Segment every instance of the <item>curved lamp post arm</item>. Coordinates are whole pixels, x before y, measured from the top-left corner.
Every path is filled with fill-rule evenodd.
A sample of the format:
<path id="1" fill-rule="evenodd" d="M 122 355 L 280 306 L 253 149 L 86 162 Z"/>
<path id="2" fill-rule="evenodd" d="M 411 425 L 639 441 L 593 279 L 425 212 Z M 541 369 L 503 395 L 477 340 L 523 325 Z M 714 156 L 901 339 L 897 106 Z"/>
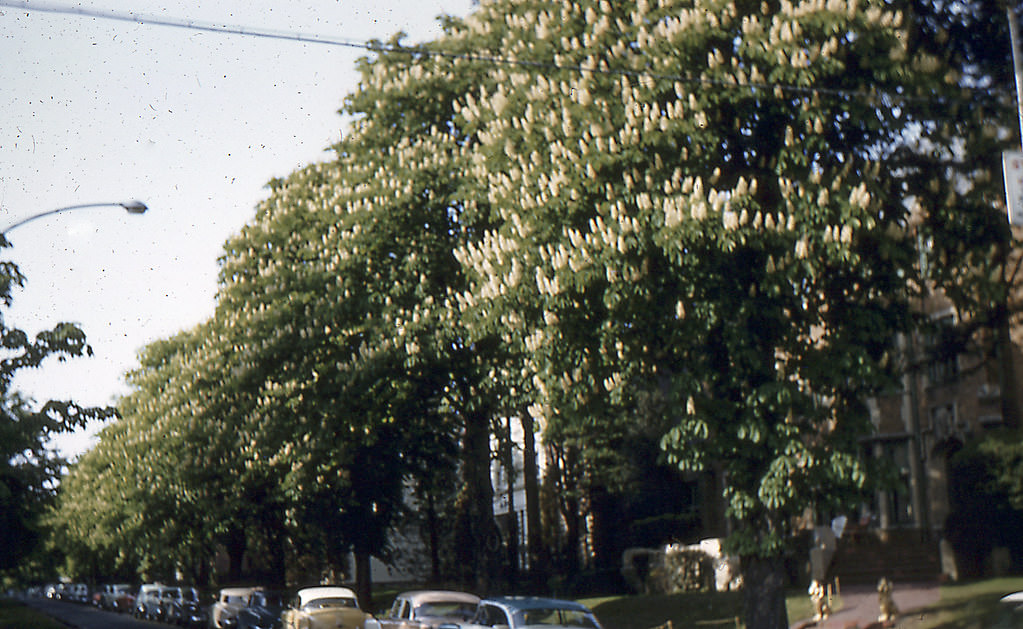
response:
<path id="1" fill-rule="evenodd" d="M 5 236 L 11 230 L 33 220 L 50 215 L 63 212 L 80 209 L 98 207 L 109 207 L 114 206 L 124 208 L 129 214 L 142 214 L 146 212 L 148 208 L 143 202 L 136 200 L 124 202 L 112 202 L 83 204 L 64 207 L 40 213 L 33 215 L 9 225 L 3 229 L 0 233 Z"/>

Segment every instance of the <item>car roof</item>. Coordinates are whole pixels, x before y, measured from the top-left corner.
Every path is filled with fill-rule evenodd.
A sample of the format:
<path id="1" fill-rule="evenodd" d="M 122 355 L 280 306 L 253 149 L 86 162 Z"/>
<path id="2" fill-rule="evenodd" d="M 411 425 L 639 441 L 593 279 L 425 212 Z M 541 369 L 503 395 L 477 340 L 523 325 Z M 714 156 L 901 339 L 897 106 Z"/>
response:
<path id="1" fill-rule="evenodd" d="M 402 598 L 410 601 L 414 604 L 418 604 L 427 602 L 450 601 L 472 603 L 474 604 L 479 602 L 480 598 L 473 594 L 461 591 L 443 590 L 413 590 L 399 594 L 397 598 Z"/>
<path id="2" fill-rule="evenodd" d="M 311 601 L 323 598 L 356 598 L 354 591 L 348 588 L 333 586 L 317 586 L 300 589 L 297 593 L 300 607 Z"/>
<path id="3" fill-rule="evenodd" d="M 592 613 L 590 609 L 584 605 L 573 601 L 558 599 L 539 597 L 504 596 L 506 597 L 495 597 L 481 600 L 479 604 L 490 603 L 505 607 L 511 610 L 521 610 L 547 608 L 555 608 Z"/>
<path id="4" fill-rule="evenodd" d="M 220 596 L 226 595 L 231 596 L 240 596 L 245 597 L 251 594 L 254 588 L 248 587 L 233 587 L 229 588 L 223 588 L 218 591 Z"/>

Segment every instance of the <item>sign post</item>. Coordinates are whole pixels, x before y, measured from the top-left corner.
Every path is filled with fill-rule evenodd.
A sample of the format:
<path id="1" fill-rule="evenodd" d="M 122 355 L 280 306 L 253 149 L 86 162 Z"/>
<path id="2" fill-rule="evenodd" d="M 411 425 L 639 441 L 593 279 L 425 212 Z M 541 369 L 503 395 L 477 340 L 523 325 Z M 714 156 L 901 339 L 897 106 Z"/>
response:
<path id="1" fill-rule="evenodd" d="M 1023 226 L 1023 151 L 1004 151 L 1003 156 L 1003 169 L 1009 225 Z"/>

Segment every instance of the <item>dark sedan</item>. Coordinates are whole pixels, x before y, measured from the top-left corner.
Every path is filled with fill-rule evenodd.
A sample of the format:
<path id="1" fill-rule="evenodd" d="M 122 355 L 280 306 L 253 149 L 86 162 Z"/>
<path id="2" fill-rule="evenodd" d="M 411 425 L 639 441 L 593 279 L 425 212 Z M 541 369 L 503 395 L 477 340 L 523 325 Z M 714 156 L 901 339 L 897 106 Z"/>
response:
<path id="1" fill-rule="evenodd" d="M 281 613 L 284 607 L 283 596 L 278 592 L 256 589 L 249 599 L 247 604 L 239 609 L 237 616 L 238 629 L 279 629 L 281 625 Z"/>
<path id="2" fill-rule="evenodd" d="M 206 606 L 202 604 L 198 591 L 192 587 L 174 588 L 174 593 L 170 598 L 165 612 L 164 621 L 185 627 L 198 628 L 205 627 L 208 622 L 208 616 L 206 610 Z"/>

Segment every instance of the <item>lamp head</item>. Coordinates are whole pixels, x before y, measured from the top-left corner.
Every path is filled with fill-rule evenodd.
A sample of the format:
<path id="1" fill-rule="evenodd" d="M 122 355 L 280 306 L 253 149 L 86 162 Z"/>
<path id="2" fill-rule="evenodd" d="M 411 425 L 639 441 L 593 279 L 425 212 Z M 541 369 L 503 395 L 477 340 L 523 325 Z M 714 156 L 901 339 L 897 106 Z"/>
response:
<path id="1" fill-rule="evenodd" d="M 138 200 L 127 201 L 119 204 L 119 205 L 132 214 L 142 214 L 146 212 L 148 208 L 145 203 Z"/>

